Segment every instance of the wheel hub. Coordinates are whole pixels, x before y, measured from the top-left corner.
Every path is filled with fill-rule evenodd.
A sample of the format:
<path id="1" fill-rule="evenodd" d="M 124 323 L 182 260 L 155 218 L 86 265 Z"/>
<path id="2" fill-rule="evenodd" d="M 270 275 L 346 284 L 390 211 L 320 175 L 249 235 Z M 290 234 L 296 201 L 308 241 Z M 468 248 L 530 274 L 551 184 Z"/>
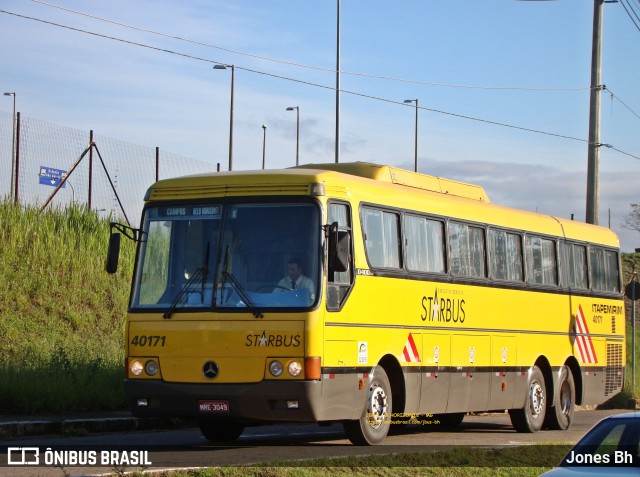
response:
<path id="1" fill-rule="evenodd" d="M 539 382 L 535 381 L 531 383 L 530 392 L 530 397 L 529 395 L 531 413 L 533 417 L 537 417 L 543 412 L 545 404 L 544 390 L 543 389 Z"/>
<path id="2" fill-rule="evenodd" d="M 387 397 L 385 392 L 378 382 L 373 382 L 370 388 L 368 411 L 368 420 L 369 424 L 372 428 L 376 429 L 383 425 L 387 415 Z"/>

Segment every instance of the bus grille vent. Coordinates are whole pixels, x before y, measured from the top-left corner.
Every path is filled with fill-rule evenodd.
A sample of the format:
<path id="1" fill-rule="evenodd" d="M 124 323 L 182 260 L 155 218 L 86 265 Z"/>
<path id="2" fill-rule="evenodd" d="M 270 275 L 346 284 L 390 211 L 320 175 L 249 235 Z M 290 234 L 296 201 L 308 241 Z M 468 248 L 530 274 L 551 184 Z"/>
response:
<path id="1" fill-rule="evenodd" d="M 607 361 L 605 381 L 605 397 L 612 393 L 617 393 L 622 388 L 623 372 L 622 344 L 611 344 L 607 343 Z"/>
<path id="2" fill-rule="evenodd" d="M 611 321 L 612 319 L 612 327 L 611 325 L 612 330 L 612 334 L 615 334 L 616 330 L 616 323 L 615 316 L 612 316 Z"/>
<path id="3" fill-rule="evenodd" d="M 310 195 L 310 188 L 309 184 L 249 184 L 245 185 L 233 184 L 211 184 L 209 185 L 203 185 L 187 187 L 168 187 L 152 189 L 151 200 L 176 199 L 174 198 L 187 199 L 236 196 L 262 194 L 267 195 L 276 195 L 280 194 L 285 195 L 291 194 L 302 195 Z"/>

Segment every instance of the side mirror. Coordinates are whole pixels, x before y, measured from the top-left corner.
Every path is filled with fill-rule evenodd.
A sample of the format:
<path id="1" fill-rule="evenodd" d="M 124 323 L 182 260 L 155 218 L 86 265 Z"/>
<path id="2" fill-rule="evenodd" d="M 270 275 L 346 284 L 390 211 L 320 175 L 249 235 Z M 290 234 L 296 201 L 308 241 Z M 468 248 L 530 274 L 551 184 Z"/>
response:
<path id="1" fill-rule="evenodd" d="M 119 257 L 120 247 L 120 243 L 121 235 L 115 232 L 110 234 L 107 257 L 106 262 L 105 269 L 107 273 L 113 274 L 117 272 Z"/>
<path id="2" fill-rule="evenodd" d="M 329 250 L 329 270 L 333 272 L 343 272 L 347 271 L 349 267 L 351 246 L 351 236 L 349 231 L 339 230 L 337 221 L 329 226 L 328 244 Z"/>

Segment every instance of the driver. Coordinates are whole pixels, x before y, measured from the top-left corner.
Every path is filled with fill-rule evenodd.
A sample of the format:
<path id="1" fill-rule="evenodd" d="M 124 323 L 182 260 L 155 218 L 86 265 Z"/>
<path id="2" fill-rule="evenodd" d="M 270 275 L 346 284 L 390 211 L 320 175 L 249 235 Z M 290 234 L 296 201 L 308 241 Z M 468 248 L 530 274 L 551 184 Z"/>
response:
<path id="1" fill-rule="evenodd" d="M 293 258 L 289 260 L 287 265 L 288 275 L 279 281 L 276 291 L 308 289 L 311 297 L 313 298 L 315 294 L 315 287 L 313 281 L 308 277 L 303 274 L 303 268 L 301 264 L 302 262 L 297 258 Z"/>

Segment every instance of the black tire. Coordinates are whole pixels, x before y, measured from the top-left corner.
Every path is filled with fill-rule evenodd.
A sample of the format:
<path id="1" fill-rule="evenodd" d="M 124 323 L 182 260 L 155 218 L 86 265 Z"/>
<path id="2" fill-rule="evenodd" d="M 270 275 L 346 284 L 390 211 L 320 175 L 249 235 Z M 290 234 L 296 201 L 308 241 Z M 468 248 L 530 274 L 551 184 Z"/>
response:
<path id="1" fill-rule="evenodd" d="M 343 425 L 348 438 L 354 445 L 375 445 L 381 443 L 388 434 L 391 422 L 392 414 L 392 396 L 390 383 L 386 373 L 382 367 L 376 367 L 373 374 L 367 394 L 365 407 L 361 416 L 358 420 L 353 420 L 345 421 Z"/>
<path id="2" fill-rule="evenodd" d="M 199 427 L 204 437 L 211 442 L 234 442 L 242 433 L 245 426 L 241 423 L 221 421 L 203 419 L 199 421 Z"/>
<path id="3" fill-rule="evenodd" d="M 539 431 L 543 425 L 546 413 L 546 407 L 547 395 L 544 377 L 540 369 L 534 365 L 531 369 L 527 384 L 527 391 L 524 409 L 513 409 L 509 410 L 511 421 L 513 426 L 517 432 L 527 433 L 531 433 Z"/>
<path id="4" fill-rule="evenodd" d="M 557 402 L 547 408 L 544 424 L 545 428 L 553 430 L 566 430 L 570 427 L 575 409 L 575 382 L 571 371 L 567 366 L 563 366 L 559 383 L 559 398 Z"/>

